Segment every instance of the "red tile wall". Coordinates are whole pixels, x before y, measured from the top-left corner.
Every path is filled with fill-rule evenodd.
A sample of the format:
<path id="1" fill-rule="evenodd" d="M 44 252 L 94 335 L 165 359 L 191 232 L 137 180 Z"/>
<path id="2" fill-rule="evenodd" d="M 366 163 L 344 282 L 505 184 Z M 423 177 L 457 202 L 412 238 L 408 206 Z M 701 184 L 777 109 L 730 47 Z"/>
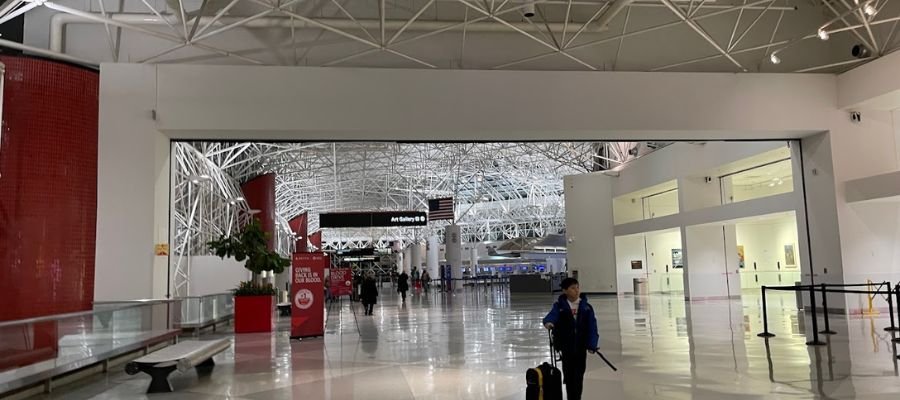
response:
<path id="1" fill-rule="evenodd" d="M 2 133 L 0 137 L 0 302 L 0 321 L 91 309 L 93 301 L 97 194 L 98 108 L 99 73 L 60 63 L 25 57 L 0 56 L 0 60 L 6 67 L 3 96 Z"/>

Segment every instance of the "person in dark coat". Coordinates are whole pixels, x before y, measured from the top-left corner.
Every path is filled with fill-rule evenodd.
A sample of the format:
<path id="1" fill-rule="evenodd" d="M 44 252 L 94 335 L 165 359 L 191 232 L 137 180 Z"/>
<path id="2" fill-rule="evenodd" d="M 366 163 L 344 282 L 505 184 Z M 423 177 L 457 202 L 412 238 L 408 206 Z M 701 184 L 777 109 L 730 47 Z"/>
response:
<path id="1" fill-rule="evenodd" d="M 543 320 L 545 327 L 553 332 L 554 348 L 561 353 L 562 358 L 564 382 L 566 386 L 567 398 L 571 400 L 581 400 L 583 385 L 583 379 L 586 367 L 587 352 L 593 353 L 597 351 L 599 339 L 596 316 L 585 295 L 580 293 L 580 287 L 578 281 L 573 278 L 565 278 L 561 284 L 563 293 Z"/>
<path id="2" fill-rule="evenodd" d="M 409 289 L 409 275 L 404 271 L 402 271 L 398 278 L 398 291 L 401 295 L 403 303 L 406 299 L 406 293 Z"/>
<path id="3" fill-rule="evenodd" d="M 422 285 L 425 293 L 428 293 L 428 291 L 430 284 L 431 279 L 430 274 L 429 274 L 427 269 L 424 269 L 421 276 Z"/>
<path id="4" fill-rule="evenodd" d="M 374 272 L 369 271 L 363 281 L 361 288 L 361 292 L 360 296 L 362 304 L 364 305 L 365 315 L 373 315 L 373 309 L 375 304 L 377 303 L 378 291 L 374 277 Z"/>

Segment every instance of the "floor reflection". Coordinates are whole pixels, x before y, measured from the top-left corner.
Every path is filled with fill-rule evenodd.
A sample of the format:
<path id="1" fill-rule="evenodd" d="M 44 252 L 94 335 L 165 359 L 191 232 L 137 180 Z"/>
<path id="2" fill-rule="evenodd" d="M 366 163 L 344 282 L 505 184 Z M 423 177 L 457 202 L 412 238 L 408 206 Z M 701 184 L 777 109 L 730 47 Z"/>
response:
<path id="1" fill-rule="evenodd" d="M 232 337 L 234 347 L 217 357 L 217 367 L 210 377 L 199 379 L 194 372 L 173 376 L 172 383 L 178 394 L 152 398 L 217 399 L 524 399 L 524 370 L 549 358 L 546 335 L 539 323 L 556 296 L 547 295 L 511 295 L 503 289 L 481 287 L 450 295 L 433 292 L 411 295 L 404 304 L 386 287 L 372 316 L 364 316 L 360 305 L 346 301 L 329 305 L 325 337 L 290 341 L 287 319 L 280 320 L 278 333 L 245 335 L 209 334 L 202 338 Z M 759 294 L 748 291 L 741 300 L 721 300 L 686 303 L 680 294 L 639 296 L 598 296 L 589 298 L 597 313 L 602 351 L 620 370 L 614 373 L 597 357 L 590 356 L 585 385 L 585 399 L 809 399 L 894 398 L 900 390 L 897 361 L 898 345 L 891 340 L 899 334 L 882 330 L 888 323 L 887 316 L 863 317 L 831 316 L 830 325 L 838 334 L 820 336 L 827 345 L 816 348 L 805 345 L 811 330 L 810 316 L 797 311 L 793 293 L 777 293 L 768 295 L 769 330 L 777 336 L 766 340 L 756 336 L 763 328 Z M 63 388 L 42 398 L 87 399 L 142 398 L 148 379 L 116 372 L 108 376 L 91 378 L 76 386 Z"/>

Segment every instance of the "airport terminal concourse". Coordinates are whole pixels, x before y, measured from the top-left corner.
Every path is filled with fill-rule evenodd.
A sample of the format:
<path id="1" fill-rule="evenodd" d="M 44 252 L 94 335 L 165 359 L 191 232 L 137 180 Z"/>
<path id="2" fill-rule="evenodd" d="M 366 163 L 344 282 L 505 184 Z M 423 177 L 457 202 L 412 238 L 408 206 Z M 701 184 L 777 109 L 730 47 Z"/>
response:
<path id="1" fill-rule="evenodd" d="M 520 399 L 888 399 L 900 391 L 900 0 L 782 0 L 123 0 L 0 0 L 0 386 L 0 399 L 302 399 L 369 400 Z"/>

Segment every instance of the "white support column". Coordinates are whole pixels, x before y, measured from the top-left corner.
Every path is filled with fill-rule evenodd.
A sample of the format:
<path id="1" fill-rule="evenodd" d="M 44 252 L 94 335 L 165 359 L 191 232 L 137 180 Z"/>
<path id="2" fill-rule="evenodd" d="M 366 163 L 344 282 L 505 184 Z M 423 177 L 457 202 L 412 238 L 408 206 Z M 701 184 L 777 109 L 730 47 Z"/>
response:
<path id="1" fill-rule="evenodd" d="M 429 236 L 426 241 L 426 267 L 432 279 L 439 279 L 439 252 L 440 244 L 437 236 Z"/>
<path id="2" fill-rule="evenodd" d="M 460 228 L 458 225 L 454 224 L 446 226 L 445 231 L 446 259 L 447 263 L 451 268 L 451 277 L 454 281 L 451 287 L 456 291 L 461 290 L 462 288 L 461 282 L 455 280 L 462 279 L 462 254 Z"/>
<path id="3" fill-rule="evenodd" d="M 410 246 L 410 272 L 414 268 L 418 270 L 421 275 L 422 269 L 423 250 L 421 244 L 417 242 L 413 242 Z"/>
<path id="4" fill-rule="evenodd" d="M 169 177 L 167 156 L 155 151 L 166 147 L 170 140 L 157 129 L 152 112 L 156 107 L 156 67 L 147 65 L 108 69 L 101 67 L 98 142 L 98 178 L 97 231 L 94 300 L 101 301 L 139 299 L 154 297 L 155 287 L 163 286 L 154 283 L 154 241 L 168 236 L 169 207 L 168 196 L 158 196 L 162 190 L 168 193 Z M 159 265 L 157 277 L 161 280 L 163 267 Z M 136 148 L 152 150 L 135 152 Z"/>
<path id="5" fill-rule="evenodd" d="M 616 266 L 613 214 L 613 201 L 612 182 L 614 178 L 601 173 L 565 176 L 564 180 L 568 269 L 573 276 L 576 270 L 582 291 L 590 293 L 617 293 L 618 288 Z"/>
<path id="6" fill-rule="evenodd" d="M 838 220 L 834 162 L 832 158 L 832 148 L 831 133 L 823 133 L 802 139 L 800 146 L 792 147 L 794 187 L 795 192 L 803 194 L 805 189 L 806 200 L 798 196 L 798 210 L 796 215 L 798 227 L 798 245 L 802 284 L 837 283 L 844 283 L 842 255 L 843 250 L 840 225 Z M 830 294 L 828 300 L 828 308 L 847 310 L 846 295 L 837 294 Z M 808 297 L 803 295 L 804 306 L 808 303 Z M 803 162 L 801 174 L 801 156 Z"/>
<path id="7" fill-rule="evenodd" d="M 407 247 L 402 250 L 401 272 L 406 272 L 408 275 L 411 271 L 412 259 L 412 252 L 411 247 Z"/>

